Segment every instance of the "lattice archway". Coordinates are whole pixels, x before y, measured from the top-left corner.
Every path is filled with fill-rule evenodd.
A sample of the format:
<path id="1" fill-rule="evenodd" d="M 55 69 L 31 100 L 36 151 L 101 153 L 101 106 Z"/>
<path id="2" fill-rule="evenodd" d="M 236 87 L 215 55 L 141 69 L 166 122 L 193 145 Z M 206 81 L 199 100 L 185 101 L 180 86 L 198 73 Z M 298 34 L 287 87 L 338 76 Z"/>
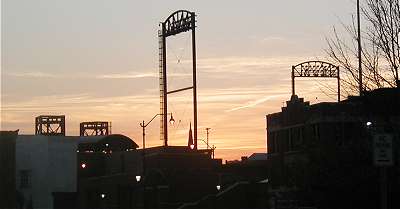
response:
<path id="1" fill-rule="evenodd" d="M 340 99 L 340 79 L 339 66 L 336 66 L 330 63 L 322 61 L 307 61 L 301 63 L 294 66 L 292 66 L 292 76 L 291 74 L 292 82 L 292 95 L 295 95 L 295 78 L 298 77 L 310 77 L 321 78 L 319 77 L 328 78 L 336 78 L 337 80 L 337 86 L 338 96 L 337 98 L 339 103 Z"/>

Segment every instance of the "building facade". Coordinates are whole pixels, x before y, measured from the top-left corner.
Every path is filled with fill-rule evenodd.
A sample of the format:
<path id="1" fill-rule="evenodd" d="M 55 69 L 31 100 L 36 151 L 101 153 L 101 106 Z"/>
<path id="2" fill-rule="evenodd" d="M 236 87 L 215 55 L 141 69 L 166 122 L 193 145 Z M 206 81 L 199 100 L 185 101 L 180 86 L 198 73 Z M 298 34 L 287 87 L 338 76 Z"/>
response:
<path id="1" fill-rule="evenodd" d="M 295 204 L 318 206 L 322 207 L 329 203 L 331 208 L 360 207 L 369 208 L 379 205 L 379 168 L 373 165 L 373 139 L 376 134 L 384 133 L 393 136 L 393 157 L 394 165 L 388 168 L 388 180 L 393 186 L 389 188 L 391 194 L 399 194 L 400 179 L 399 160 L 400 108 L 400 89 L 378 89 L 367 93 L 362 96 L 352 97 L 340 102 L 327 102 L 311 105 L 295 95 L 293 95 L 280 112 L 267 115 L 267 137 L 269 174 L 272 185 L 280 195 L 281 202 Z M 391 201 L 392 206 L 398 205 L 399 201 Z M 367 196 L 371 196 L 365 201 L 360 201 Z M 340 205 L 346 202 L 346 206 Z"/>
<path id="2" fill-rule="evenodd" d="M 17 182 L 16 187 L 17 193 L 21 195 L 19 204 L 26 208 L 53 208 L 54 204 L 53 200 L 54 196 L 60 193 L 69 194 L 77 192 L 77 174 L 76 165 L 77 159 L 76 155 L 77 145 L 77 137 L 59 136 L 31 135 L 19 135 L 16 141 L 16 176 Z"/>
<path id="3" fill-rule="evenodd" d="M 135 150 L 107 152 L 80 152 L 81 159 L 91 163 L 95 159 L 96 164 L 90 163 L 83 167 L 79 167 L 79 208 L 85 208 L 176 208 L 180 205 L 186 202 L 196 201 L 208 194 L 215 193 L 218 182 L 217 168 L 221 165 L 221 160 L 215 160 L 211 158 L 212 150 L 193 150 L 186 146 L 163 146 L 159 147 L 154 147 L 143 150 Z M 93 169 L 94 173 L 88 174 L 89 169 Z"/>
<path id="4" fill-rule="evenodd" d="M 16 165 L 15 158 L 15 153 L 16 139 L 18 135 L 18 131 L 0 131 L 0 191 L 0 208 L 17 208 L 16 201 L 16 192 L 15 187 L 16 183 L 15 174 L 15 169 Z"/>

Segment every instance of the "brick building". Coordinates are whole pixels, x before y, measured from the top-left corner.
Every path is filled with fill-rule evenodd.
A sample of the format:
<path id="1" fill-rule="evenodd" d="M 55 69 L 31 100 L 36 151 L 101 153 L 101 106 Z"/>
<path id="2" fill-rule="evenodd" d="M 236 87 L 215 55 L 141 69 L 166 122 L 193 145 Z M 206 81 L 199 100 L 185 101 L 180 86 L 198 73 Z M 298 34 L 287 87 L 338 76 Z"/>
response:
<path id="1" fill-rule="evenodd" d="M 348 203 L 347 206 L 362 207 L 368 208 L 376 206 L 379 202 L 379 175 L 378 168 L 373 165 L 372 152 L 372 138 L 377 133 L 386 133 L 393 136 L 393 148 L 395 165 L 388 168 L 388 179 L 391 185 L 389 189 L 392 194 L 398 194 L 400 183 L 399 155 L 400 113 L 400 89 L 377 89 L 362 96 L 350 97 L 346 100 L 339 102 L 325 102 L 312 105 L 297 96 L 293 95 L 280 112 L 267 115 L 267 141 L 269 161 L 269 176 L 274 189 L 285 194 L 281 199 L 292 200 L 303 203 L 297 204 L 309 204 L 322 206 L 326 203 L 336 202 L 331 207 L 335 208 L 335 204 Z M 392 199 L 391 204 L 398 206 L 399 202 Z M 367 196 L 372 196 L 366 201 L 360 201 Z M 336 198 L 343 198 L 339 201 L 332 199 L 334 194 Z M 349 191 L 355 192 L 350 195 Z"/>

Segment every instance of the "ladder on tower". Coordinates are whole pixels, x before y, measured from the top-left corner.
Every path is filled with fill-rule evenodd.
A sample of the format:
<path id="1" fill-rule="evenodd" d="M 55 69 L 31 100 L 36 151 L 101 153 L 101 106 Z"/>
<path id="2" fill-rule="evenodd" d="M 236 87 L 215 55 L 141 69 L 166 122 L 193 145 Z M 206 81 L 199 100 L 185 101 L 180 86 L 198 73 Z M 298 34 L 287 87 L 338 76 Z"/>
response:
<path id="1" fill-rule="evenodd" d="M 164 140 L 164 132 L 166 127 L 164 127 L 164 87 L 163 68 L 163 42 L 162 31 L 160 30 L 158 31 L 159 45 L 159 78 L 160 98 L 160 140 Z"/>

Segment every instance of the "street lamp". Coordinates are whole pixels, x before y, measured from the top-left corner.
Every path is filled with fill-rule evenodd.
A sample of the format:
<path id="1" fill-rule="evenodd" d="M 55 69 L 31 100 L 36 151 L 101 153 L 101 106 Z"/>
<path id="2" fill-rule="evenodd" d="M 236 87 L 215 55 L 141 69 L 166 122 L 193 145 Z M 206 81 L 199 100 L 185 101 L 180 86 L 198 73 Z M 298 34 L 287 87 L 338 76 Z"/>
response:
<path id="1" fill-rule="evenodd" d="M 164 114 L 159 114 L 161 113 L 154 115 L 152 119 L 148 122 L 147 121 L 146 125 L 144 119 L 142 123 L 140 123 L 140 126 L 142 127 L 143 137 L 143 151 L 145 148 L 145 129 L 157 116 L 162 115 Z M 169 122 L 172 126 L 175 122 L 175 121 L 173 117 L 172 113 L 168 113 L 166 114 L 171 115 Z"/>
<path id="2" fill-rule="evenodd" d="M 143 174 L 145 170 L 144 164 L 145 150 L 145 129 L 157 116 L 162 115 L 164 115 L 159 113 L 159 114 L 154 115 L 152 119 L 149 122 L 145 123 L 144 119 L 143 122 L 139 124 L 142 128 L 142 134 L 143 146 L 142 144 L 143 148 L 142 152 L 143 158 Z M 168 113 L 166 114 L 171 115 L 169 122 L 172 126 L 173 125 L 175 121 L 173 117 L 172 113 Z"/>
<path id="3" fill-rule="evenodd" d="M 145 177 L 145 141 L 145 129 L 157 116 L 164 115 L 160 113 L 155 115 L 154 115 L 152 119 L 149 122 L 145 123 L 144 119 L 143 122 L 139 124 L 142 128 L 142 138 L 143 142 L 142 148 L 143 146 L 142 155 L 142 174 L 144 179 Z M 169 122 L 172 126 L 173 125 L 175 121 L 173 117 L 172 113 L 168 113 L 166 114 L 171 115 Z M 138 183 L 141 179 L 141 176 L 136 176 L 136 179 Z M 143 192 L 143 203 L 145 203 L 145 197 Z"/>

